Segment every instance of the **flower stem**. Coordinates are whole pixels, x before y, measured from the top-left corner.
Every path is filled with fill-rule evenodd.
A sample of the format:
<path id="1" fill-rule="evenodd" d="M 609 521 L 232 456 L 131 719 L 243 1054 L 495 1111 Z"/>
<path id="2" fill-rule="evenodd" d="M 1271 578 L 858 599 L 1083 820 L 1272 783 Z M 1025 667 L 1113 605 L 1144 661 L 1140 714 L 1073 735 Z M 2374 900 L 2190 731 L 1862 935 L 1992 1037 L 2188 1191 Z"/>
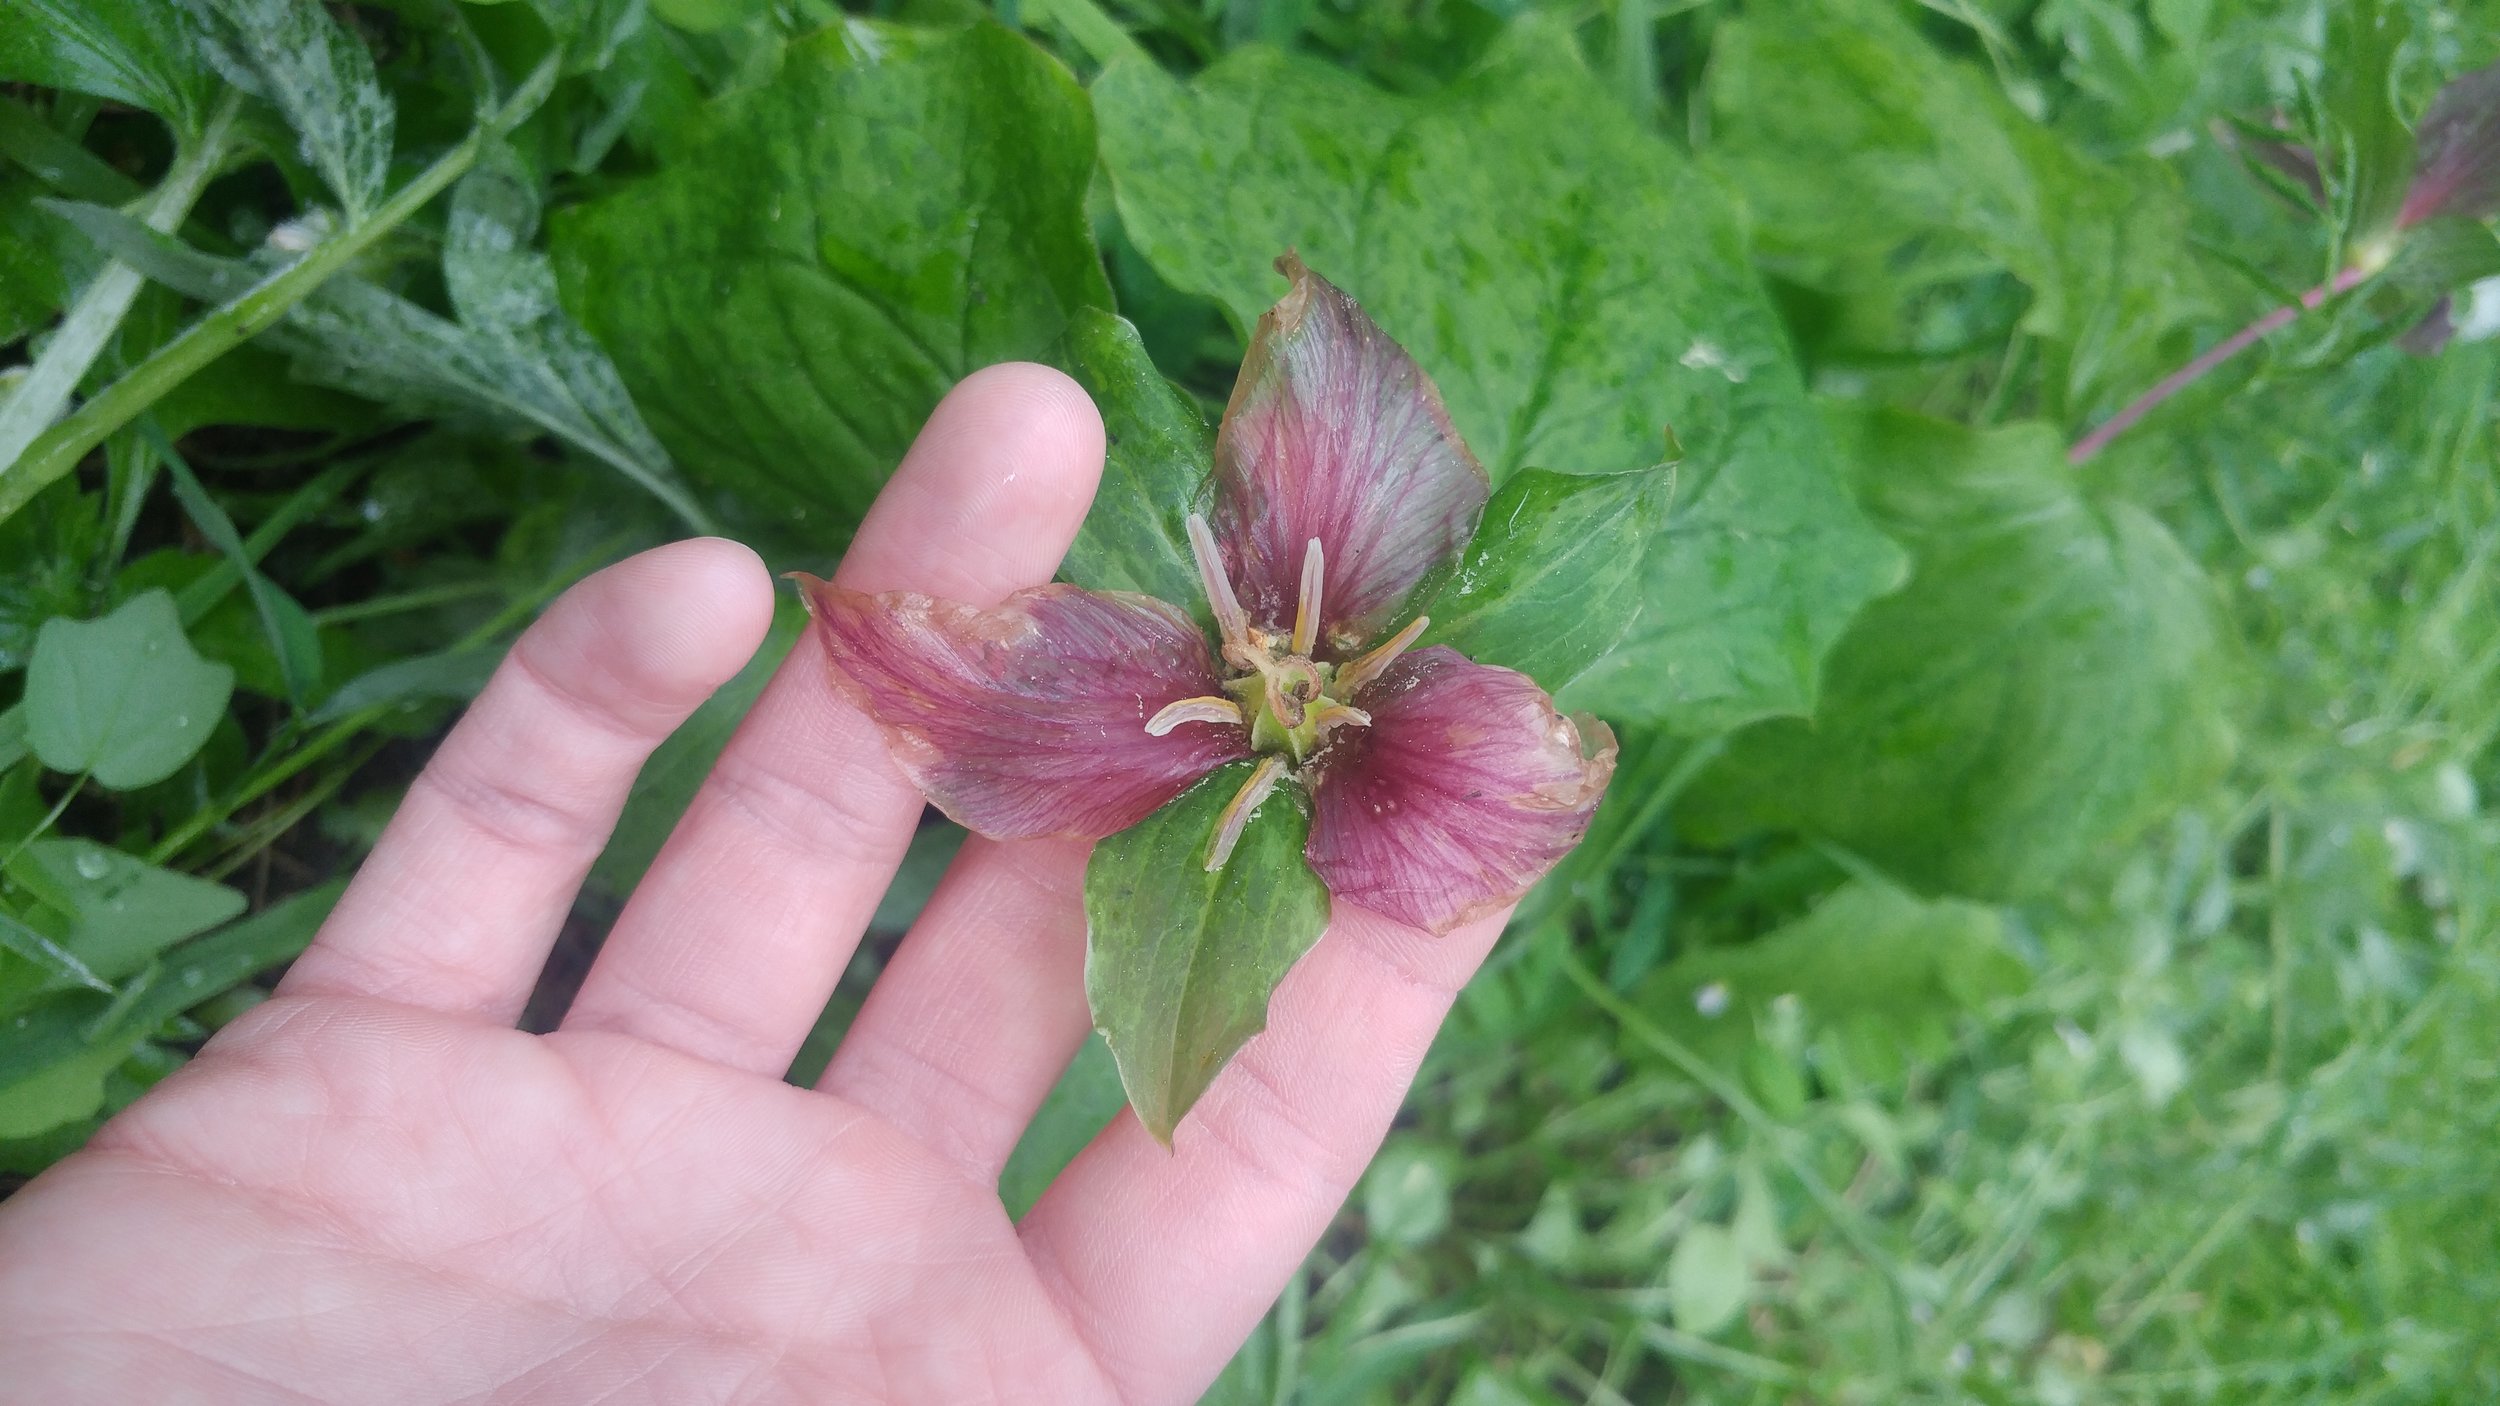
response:
<path id="1" fill-rule="evenodd" d="M 2077 466 L 2086 462 L 2157 407 L 2248 348 L 2334 296 L 2348 291 L 2370 276 L 2370 269 L 2358 265 L 2341 270 L 2331 281 L 2304 292 L 2296 303 L 2275 308 L 2173 372 L 2070 447 L 2068 462 Z"/>
<path id="2" fill-rule="evenodd" d="M 557 74 L 552 56 L 505 105 L 360 223 L 318 244 L 301 258 L 208 313 L 34 441 L 13 465 L 0 465 L 0 522 L 74 468 L 88 452 L 218 357 L 275 323 L 384 235 L 408 219 L 473 165 L 488 142 L 527 116 L 545 98 Z"/>

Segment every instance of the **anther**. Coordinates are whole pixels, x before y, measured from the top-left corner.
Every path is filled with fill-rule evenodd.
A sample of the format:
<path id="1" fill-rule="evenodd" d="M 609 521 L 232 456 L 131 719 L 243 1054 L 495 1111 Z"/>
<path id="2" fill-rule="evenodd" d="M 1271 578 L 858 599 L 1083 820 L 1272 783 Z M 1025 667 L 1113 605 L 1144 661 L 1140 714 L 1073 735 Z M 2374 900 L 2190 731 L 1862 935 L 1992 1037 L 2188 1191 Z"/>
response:
<path id="1" fill-rule="evenodd" d="M 1225 809 L 1215 832 L 1205 867 L 1208 872 L 1220 870 L 1228 860 L 1259 806 L 1274 789 L 1284 774 L 1285 760 L 1272 754 L 1263 758 Z"/>
<path id="2" fill-rule="evenodd" d="M 1240 706 L 1233 699 L 1217 696 L 1202 696 L 1178 700 L 1160 709 L 1144 726 L 1149 736 L 1163 737 L 1181 725 L 1195 722 L 1243 725 L 1246 720 Z"/>

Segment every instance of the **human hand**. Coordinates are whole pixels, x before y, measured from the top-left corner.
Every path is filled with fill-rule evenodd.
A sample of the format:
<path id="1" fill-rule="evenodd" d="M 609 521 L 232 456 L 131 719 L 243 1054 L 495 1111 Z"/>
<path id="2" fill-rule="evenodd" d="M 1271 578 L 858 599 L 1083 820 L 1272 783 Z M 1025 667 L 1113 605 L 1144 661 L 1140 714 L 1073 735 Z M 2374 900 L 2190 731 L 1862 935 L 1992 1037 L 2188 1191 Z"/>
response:
<path id="1" fill-rule="evenodd" d="M 1090 1027 L 1083 989 L 1082 843 L 969 841 L 888 967 L 815 1091 L 779 1081 L 854 950 L 923 808 L 874 726 L 837 697 L 811 634 L 772 681 L 619 920 L 558 1031 L 539 1037 L 512 1028 L 560 925 L 650 749 L 752 654 L 770 622 L 773 584 L 750 551 L 700 540 L 653 550 L 585 580 L 532 627 L 432 760 L 320 935 L 269 1000 L 0 1210 L 0 1396 L 35 1400 L 1189 1402 L 1219 1372 L 1328 1223 L 1379 1143 L 1450 1001 L 1499 933 L 1502 913 L 1438 939 L 1349 908 L 1275 995 L 1270 1020 L 1163 1149 L 1124 1111 L 1016 1224 L 994 1190 L 1014 1143 Z M 1102 462 L 1102 427 L 1082 392 L 1058 373 L 1019 364 L 976 373 L 943 402 L 860 530 L 836 580 L 859 591 L 910 589 L 984 605 L 1050 577 L 1087 507 Z"/>

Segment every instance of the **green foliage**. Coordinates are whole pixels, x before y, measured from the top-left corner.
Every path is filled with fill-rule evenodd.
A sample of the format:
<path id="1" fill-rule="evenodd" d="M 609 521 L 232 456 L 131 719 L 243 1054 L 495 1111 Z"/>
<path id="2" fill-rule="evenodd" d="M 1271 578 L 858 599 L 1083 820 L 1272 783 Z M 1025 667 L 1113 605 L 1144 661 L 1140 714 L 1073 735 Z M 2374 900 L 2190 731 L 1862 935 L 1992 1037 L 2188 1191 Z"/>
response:
<path id="1" fill-rule="evenodd" d="M 0 15 L 0 418 L 31 445 L 0 482 L 0 1172 L 36 1172 L 183 1059 L 305 943 L 440 729 L 538 607 L 582 573 L 716 514 L 822 566 L 946 387 L 987 360 L 1036 357 L 1070 369 L 1103 409 L 1111 455 L 1069 578 L 1197 602 L 1178 528 L 1274 255 L 1295 246 L 1412 347 L 1501 483 L 1479 550 L 1426 606 L 1450 639 L 1545 675 L 1623 732 L 1622 767 L 1595 829 L 1464 994 L 1404 1116 L 1340 1222 L 1208 1399 L 1219 1402 L 2347 1402 L 2392 1406 L 2500 1398 L 2493 1194 L 2500 762 L 2500 351 L 2462 338 L 2428 361 L 2398 350 L 2435 305 L 2470 337 L 2496 243 L 2487 224 L 2433 220 L 2375 248 L 2417 156 L 2409 124 L 2451 79 L 2500 57 L 2500 21 L 2443 1 L 2119 0 L 1326 4 L 920 6 L 537 0 L 494 6 L 23 0 Z M 765 650 L 647 766 L 569 933 L 609 920 L 798 629 L 788 611 Z M 2388 254 L 2375 278 L 2287 324 L 2086 466 L 2061 464 L 2061 442 L 2334 271 Z M 1123 1047 L 1088 1042 L 1000 1180 L 1019 1214 L 1120 1105 Z M 1323 911 L 1287 884 L 1293 921 L 1230 939 L 1171 885 L 1172 865 L 1101 940 L 1289 964 Z M 790 1077 L 812 1080 L 962 836 L 928 826 Z M 1106 847 L 1114 879 L 1206 839 L 1178 813 Z M 1203 1025 L 1226 1050 L 1258 1022 L 1233 986 L 1201 981 Z M 1663 532 L 1657 459 L 1668 430 L 1691 449 Z M 1298 820 L 1273 801 L 1252 842 L 1289 856 Z M 1159 1070 L 1173 1108 L 1195 1093 L 1177 1056 Z M 1515 580 L 1508 552 L 1572 568 Z M 2311 187 L 2283 142 L 2325 153 Z"/>
<path id="2" fill-rule="evenodd" d="M 105 786 L 128 790 L 164 780 L 201 748 L 223 712 L 234 681 L 231 667 L 202 659 L 185 636 L 171 595 L 159 589 L 137 596 L 101 620 L 82 622 L 58 617 L 43 624 L 28 665 L 25 697 L 27 742 L 36 757 L 53 770 L 90 775 Z"/>
<path id="3" fill-rule="evenodd" d="M 2047 363 L 2036 397 L 2043 415 L 2086 419 L 2132 395 L 2195 349 L 2178 332 L 2210 311 L 2210 276 L 2194 253 L 2176 176 L 2145 160 L 2106 163 L 2018 111 L 2012 96 L 1975 65 L 1948 57 L 1922 38 L 1899 7 L 1877 0 L 1814 0 L 1773 17 L 1748 17 L 1721 27 L 1714 37 L 1710 158 L 1742 192 L 1764 255 L 1784 275 L 1838 299 L 1835 334 L 1868 350 L 1943 350 L 2002 341 L 2017 313 L 1986 300 L 1937 298 L 1938 291 L 2009 274 L 2028 293 L 2017 323 Z"/>
<path id="4" fill-rule="evenodd" d="M 1857 1075 L 1887 1083 L 1901 1078 L 1911 1064 L 1949 1054 L 1956 1020 L 2024 989 L 2028 971 L 2008 947 L 2005 921 L 1999 911 L 1962 900 L 1925 901 L 1882 881 L 1858 880 L 1830 893 L 1804 916 L 1737 946 L 1700 948 L 1680 957 L 1644 980 L 1630 997 L 1661 1031 L 1732 1075 L 1743 1075 L 1750 1058 L 1779 1059 L 1779 1039 L 1763 1040 L 1781 1022 L 1805 1022 L 1820 1030 Z M 1794 1076 L 1777 1070 L 1756 1093 L 1771 1098 Z M 1655 1056 L 1635 1040 L 1629 1052 L 1638 1059 Z"/>
<path id="5" fill-rule="evenodd" d="M 999 360 L 1049 358 L 1078 308 L 1107 308 L 1111 299 L 1081 213 L 1093 142 L 1083 94 L 1063 69 L 1028 43 L 990 24 L 942 33 L 846 22 L 789 46 L 770 85 L 724 98 L 708 110 L 661 173 L 561 217 L 555 243 L 567 303 L 606 347 L 659 435 L 698 478 L 798 531 L 820 551 L 844 539 L 943 392 L 966 372 Z"/>
<path id="6" fill-rule="evenodd" d="M 1204 591 L 1187 540 L 1185 520 L 1211 470 L 1211 436 L 1197 408 L 1158 371 L 1132 325 L 1124 319 L 1088 307 L 1073 314 L 1068 335 L 1068 365 L 1102 413 L 1107 441 L 1104 469 L 1092 510 L 1062 563 L 1062 575 L 1087 589 L 1132 591 L 1204 612 Z"/>
<path id="7" fill-rule="evenodd" d="M 200 52 L 190 12 L 180 3 L 120 5 L 92 3 L 88 0 L 26 0 L 0 13 L 0 77 L 124 102 L 163 116 L 179 133 L 197 133 L 204 124 L 215 82 Z"/>
<path id="8" fill-rule="evenodd" d="M 1610 652 L 1641 617 L 1659 557 L 1669 551 L 1666 528 L 1674 478 L 1672 466 L 1607 474 L 1564 474 L 1529 468 L 1512 476 L 1488 502 L 1478 532 L 1458 564 L 1423 592 L 1413 612 L 1432 619 L 1430 641 L 1453 646 L 1474 660 L 1520 670 L 1571 702 L 1578 701 L 1569 686 Z"/>
<path id="9" fill-rule="evenodd" d="M 1113 65 L 1094 85 L 1106 160 L 1125 225 L 1163 279 L 1218 300 L 1244 328 L 1281 293 L 1266 260 L 1288 247 L 1356 298 L 1434 377 L 1462 434 L 1499 482 L 1531 463 L 1586 474 L 1654 464 L 1670 427 L 1692 453 L 1683 507 L 1661 546 L 1638 625 L 1578 690 L 1583 705 L 1696 732 L 1811 706 L 1821 651 L 1862 603 L 1896 577 L 1897 559 L 1849 502 L 1730 219 L 1710 182 L 1597 91 L 1560 29 L 1530 21 L 1513 30 L 1481 70 L 1426 98 L 1394 98 L 1322 63 L 1255 48 L 1237 52 L 1188 85 L 1135 58 Z"/>
<path id="10" fill-rule="evenodd" d="M 381 88 L 371 55 L 362 42 L 335 23 L 317 0 L 182 0 L 201 26 L 207 54 L 223 79 L 270 102 L 297 136 L 301 158 L 318 175 L 350 224 L 361 222 L 377 208 L 383 196 L 392 149 L 395 106 Z"/>
<path id="11" fill-rule="evenodd" d="M 2053 431 L 2027 424 L 1981 432 L 1892 412 L 1844 416 L 1838 428 L 1875 519 L 1915 553 L 1911 585 L 1872 607 L 1832 653 L 1826 699 L 1813 721 L 1775 720 L 1738 734 L 1695 805 L 1694 824 L 1711 833 L 1766 823 L 1822 835 L 1931 890 L 2011 899 L 2046 891 L 2100 844 L 2126 836 L 2209 786 L 2228 756 L 2230 687 L 2235 661 L 2203 573 L 2159 524 L 2129 504 L 2096 503 L 2075 488 Z"/>
<path id="12" fill-rule="evenodd" d="M 1234 1052 L 1265 1026 L 1269 993 L 1326 927 L 1328 892 L 1302 858 L 1309 822 L 1292 794 L 1272 795 L 1259 807 L 1223 868 L 1209 872 L 1205 861 L 1220 818 L 1256 764 L 1244 760 L 1219 769 L 1138 825 L 1097 844 L 1085 877 L 1088 996 L 1131 1102 L 1148 1131 L 1163 1142 Z"/>

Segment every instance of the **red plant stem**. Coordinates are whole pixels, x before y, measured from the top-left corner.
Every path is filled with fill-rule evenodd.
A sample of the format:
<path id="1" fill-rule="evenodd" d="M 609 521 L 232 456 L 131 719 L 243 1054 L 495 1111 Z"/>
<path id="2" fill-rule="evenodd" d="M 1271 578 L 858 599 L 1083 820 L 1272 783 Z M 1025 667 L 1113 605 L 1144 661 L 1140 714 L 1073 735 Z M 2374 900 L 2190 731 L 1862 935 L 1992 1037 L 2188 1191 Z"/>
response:
<path id="1" fill-rule="evenodd" d="M 2357 266 L 2341 270 L 2331 281 L 2302 293 L 2297 303 L 2274 309 L 2174 371 L 2072 446 L 2068 455 L 2069 464 L 2079 465 L 2093 458 L 2101 449 L 2171 397 L 2184 390 L 2255 343 L 2323 304 L 2327 299 L 2350 290 L 2368 277 L 2370 272 Z"/>

